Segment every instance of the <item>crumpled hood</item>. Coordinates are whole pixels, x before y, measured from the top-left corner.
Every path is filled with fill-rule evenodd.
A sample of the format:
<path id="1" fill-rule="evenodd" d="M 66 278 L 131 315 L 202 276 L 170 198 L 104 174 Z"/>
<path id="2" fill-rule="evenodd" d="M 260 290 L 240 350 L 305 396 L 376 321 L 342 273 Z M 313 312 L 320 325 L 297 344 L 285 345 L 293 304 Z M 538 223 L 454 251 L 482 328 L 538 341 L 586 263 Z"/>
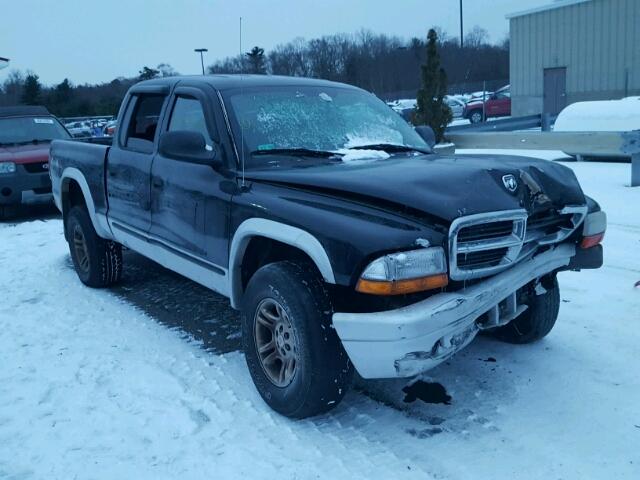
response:
<path id="1" fill-rule="evenodd" d="M 304 168 L 258 170 L 246 172 L 247 179 L 300 188 L 308 187 L 334 195 L 355 194 L 375 205 L 376 198 L 450 221 L 457 217 L 488 212 L 524 208 L 530 213 L 552 207 L 561 208 L 567 205 L 584 205 L 586 200 L 573 171 L 562 165 L 554 162 L 524 157 L 487 155 L 455 155 L 449 156 L 423 155 L 412 157 L 397 157 L 385 160 L 350 163 L 341 163 Z M 517 183 L 515 193 L 509 191 L 502 178 L 513 174 Z"/>
<path id="2" fill-rule="evenodd" d="M 48 160 L 50 144 L 46 143 L 34 145 L 7 146 L 0 147 L 0 162 L 13 162 L 18 164 L 37 163 L 44 162 Z"/>

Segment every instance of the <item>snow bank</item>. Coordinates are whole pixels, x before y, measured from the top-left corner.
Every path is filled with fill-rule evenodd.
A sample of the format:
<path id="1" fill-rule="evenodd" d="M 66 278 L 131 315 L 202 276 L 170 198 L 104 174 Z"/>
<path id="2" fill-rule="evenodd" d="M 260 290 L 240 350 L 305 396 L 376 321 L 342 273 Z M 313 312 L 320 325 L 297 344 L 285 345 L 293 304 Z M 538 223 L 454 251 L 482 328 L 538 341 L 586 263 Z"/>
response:
<path id="1" fill-rule="evenodd" d="M 561 111 L 555 123 L 554 130 L 559 132 L 584 131 L 628 131 L 640 129 L 640 97 L 628 97 L 620 100 L 579 102 L 570 105 Z"/>

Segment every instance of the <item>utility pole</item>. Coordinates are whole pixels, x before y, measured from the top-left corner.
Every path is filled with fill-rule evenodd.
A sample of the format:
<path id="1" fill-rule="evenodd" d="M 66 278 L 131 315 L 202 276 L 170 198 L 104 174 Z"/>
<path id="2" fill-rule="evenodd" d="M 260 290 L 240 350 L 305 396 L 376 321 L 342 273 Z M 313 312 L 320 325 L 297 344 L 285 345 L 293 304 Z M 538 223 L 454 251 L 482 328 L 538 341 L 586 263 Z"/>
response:
<path id="1" fill-rule="evenodd" d="M 196 52 L 200 54 L 202 71 L 202 75 L 205 75 L 205 71 L 203 58 L 203 54 L 204 52 L 208 52 L 208 49 L 204 48 L 198 48 L 193 50 Z"/>
<path id="2" fill-rule="evenodd" d="M 0 55 L 0 69 L 2 69 L 8 67 L 9 63 L 9 59 L 4 57 L 1 57 Z"/>
<path id="3" fill-rule="evenodd" d="M 463 0 L 460 0 L 460 45 L 462 49 L 464 45 L 463 42 Z"/>

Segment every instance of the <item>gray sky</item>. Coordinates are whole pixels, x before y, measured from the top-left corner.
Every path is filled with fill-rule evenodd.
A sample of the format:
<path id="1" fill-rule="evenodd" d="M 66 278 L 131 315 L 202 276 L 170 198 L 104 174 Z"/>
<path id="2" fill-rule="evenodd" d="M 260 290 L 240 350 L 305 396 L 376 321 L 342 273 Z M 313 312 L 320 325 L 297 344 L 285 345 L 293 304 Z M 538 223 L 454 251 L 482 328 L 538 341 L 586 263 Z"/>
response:
<path id="1" fill-rule="evenodd" d="M 160 63 L 168 63 L 181 73 L 199 73 L 199 59 L 192 50 L 197 47 L 209 48 L 206 63 L 238 52 L 238 18 L 243 15 L 243 46 L 245 51 L 255 44 L 267 49 L 297 37 L 311 38 L 326 34 L 355 32 L 362 29 L 404 37 L 425 36 L 429 27 L 439 25 L 452 36 L 458 36 L 458 0 L 31 0 L 0 0 L 0 56 L 11 58 L 11 69 L 34 70 L 45 84 L 55 84 L 67 77 L 76 84 L 108 81 L 119 76 L 134 76 L 143 65 L 154 67 Z M 501 41 L 508 33 L 506 14 L 550 3 L 552 0 L 464 0 L 466 30 L 477 24 L 488 30 L 492 41 Z M 10 69 L 0 70 L 0 82 L 4 79 Z"/>

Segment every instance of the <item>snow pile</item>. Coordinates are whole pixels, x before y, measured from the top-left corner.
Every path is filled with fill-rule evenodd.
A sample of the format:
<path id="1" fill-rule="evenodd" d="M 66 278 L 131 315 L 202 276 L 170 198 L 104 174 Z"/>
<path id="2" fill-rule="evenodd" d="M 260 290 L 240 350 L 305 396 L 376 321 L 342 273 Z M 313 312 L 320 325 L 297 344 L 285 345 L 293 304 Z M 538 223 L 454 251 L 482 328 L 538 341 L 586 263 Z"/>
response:
<path id="1" fill-rule="evenodd" d="M 628 131 L 640 129 L 640 97 L 628 97 L 620 100 L 579 102 L 570 105 L 561 111 L 555 123 L 554 130 L 559 132 L 584 131 Z"/>

